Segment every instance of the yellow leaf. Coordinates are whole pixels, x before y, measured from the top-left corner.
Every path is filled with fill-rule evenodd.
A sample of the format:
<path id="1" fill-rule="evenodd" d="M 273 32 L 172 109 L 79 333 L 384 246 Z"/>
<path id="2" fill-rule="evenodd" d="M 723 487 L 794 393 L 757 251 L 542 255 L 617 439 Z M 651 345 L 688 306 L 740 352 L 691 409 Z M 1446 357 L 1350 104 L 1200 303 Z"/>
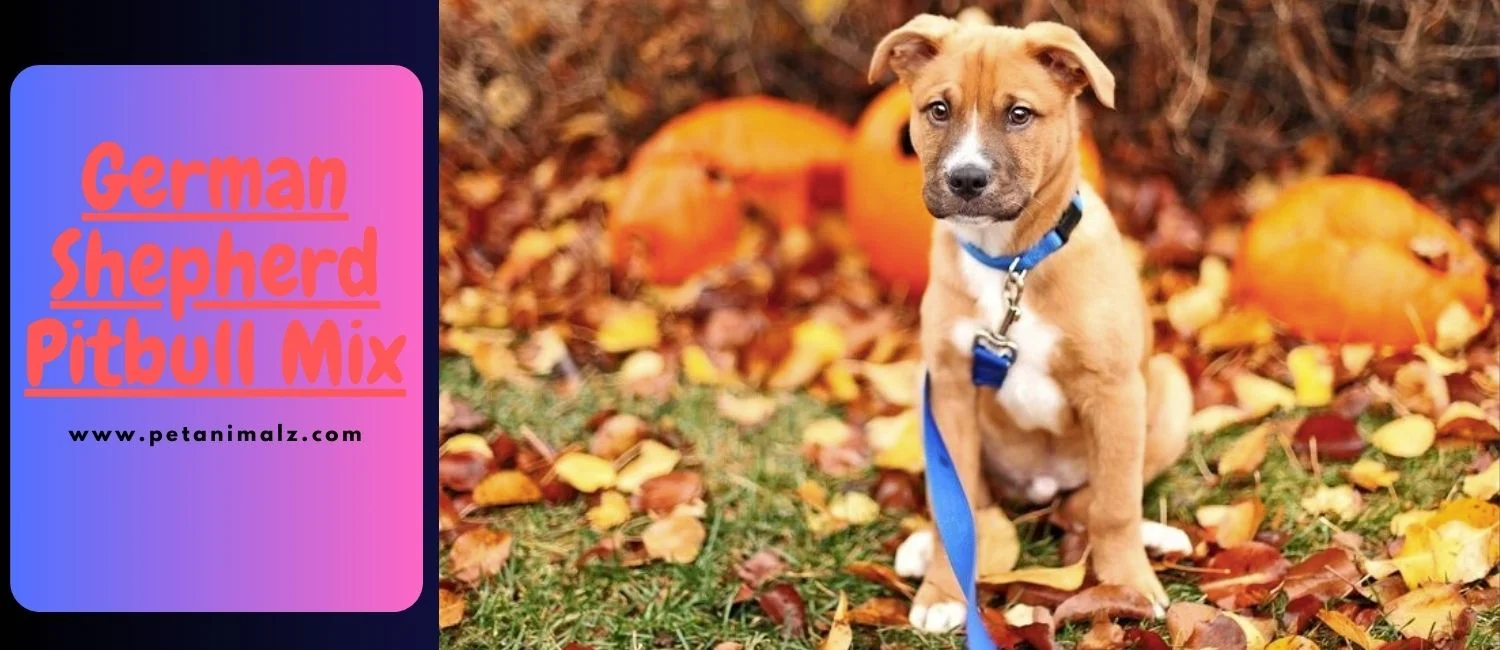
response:
<path id="1" fill-rule="evenodd" d="M 1393 486 L 1400 476 L 1398 471 L 1387 469 L 1385 465 L 1378 460 L 1370 459 L 1361 459 L 1349 468 L 1348 473 L 1349 480 L 1359 487 L 1366 490 L 1375 490 Z"/>
<path id="2" fill-rule="evenodd" d="M 828 387 L 830 395 L 835 403 L 846 403 L 857 399 L 860 394 L 850 362 L 839 360 L 830 364 L 823 372 L 823 378 Z"/>
<path id="3" fill-rule="evenodd" d="M 637 457 L 619 471 L 618 478 L 613 484 L 621 491 L 631 495 L 637 492 L 642 484 L 651 479 L 670 473 L 681 459 L 681 453 L 655 440 L 648 439 L 641 444 Z"/>
<path id="4" fill-rule="evenodd" d="M 689 345 L 681 350 L 681 360 L 684 374 L 689 383 L 700 385 L 713 386 L 726 385 L 732 383 L 730 373 L 722 370 L 716 365 L 705 350 L 697 345 Z"/>
<path id="5" fill-rule="evenodd" d="M 1373 638 L 1366 629 L 1362 628 L 1346 615 L 1335 610 L 1325 610 L 1318 613 L 1317 617 L 1327 626 L 1342 637 L 1366 650 L 1377 650 L 1383 644 Z"/>
<path id="6" fill-rule="evenodd" d="M 666 371 L 666 360 L 660 353 L 650 350 L 642 350 L 631 355 L 623 361 L 615 376 L 617 383 L 622 387 L 626 388 L 650 382 L 662 376 Z"/>
<path id="7" fill-rule="evenodd" d="M 844 522 L 855 525 L 863 525 L 873 522 L 878 518 L 880 511 L 879 505 L 867 495 L 861 492 L 846 492 L 835 496 L 828 504 L 828 514 Z"/>
<path id="8" fill-rule="evenodd" d="M 826 509 L 828 501 L 827 490 L 820 484 L 811 480 L 806 480 L 797 487 L 797 494 L 803 501 L 813 509 L 819 511 Z"/>
<path id="9" fill-rule="evenodd" d="M 1410 415 L 1392 421 L 1378 428 L 1371 437 L 1371 444 L 1381 451 L 1389 455 L 1402 458 L 1417 458 L 1431 448 L 1436 436 L 1436 427 L 1431 419 L 1422 415 Z"/>
<path id="10" fill-rule="evenodd" d="M 1217 296 L 1222 300 L 1228 297 L 1231 278 L 1229 267 L 1223 258 L 1216 256 L 1210 255 L 1204 257 L 1200 264 L 1198 286 L 1203 287 Z"/>
<path id="11" fill-rule="evenodd" d="M 1256 496 L 1227 505 L 1208 505 L 1199 507 L 1195 513 L 1195 517 L 1199 525 L 1213 533 L 1215 542 L 1225 549 L 1232 548 L 1253 540 L 1264 518 L 1265 506 Z"/>
<path id="12" fill-rule="evenodd" d="M 830 363 L 844 356 L 847 343 L 843 333 L 837 325 L 823 320 L 811 319 L 798 324 L 792 331 L 792 349 L 768 380 L 767 385 L 777 389 L 792 389 L 804 386 L 820 373 Z"/>
<path id="13" fill-rule="evenodd" d="M 1340 359 L 1346 371 L 1351 375 L 1359 375 L 1364 369 L 1375 352 L 1371 344 L 1346 344 L 1340 347 Z"/>
<path id="14" fill-rule="evenodd" d="M 487 440 L 478 434 L 464 433 L 449 437 L 440 448 L 440 455 L 463 453 L 471 453 L 487 459 L 493 458 L 493 452 Z"/>
<path id="15" fill-rule="evenodd" d="M 1482 500 L 1490 500 L 1500 493 L 1500 460 L 1490 461 L 1486 469 L 1464 478 L 1462 484 L 1462 492 L 1472 498 Z"/>
<path id="16" fill-rule="evenodd" d="M 703 525 L 698 519 L 684 515 L 673 515 L 654 522 L 641 535 L 648 557 L 659 559 L 675 564 L 687 564 L 695 560 L 701 550 L 706 537 L 706 531 Z"/>
<path id="17" fill-rule="evenodd" d="M 438 596 L 439 603 L 438 614 L 440 629 L 445 629 L 456 625 L 461 622 L 464 616 L 466 604 L 463 597 L 447 589 L 440 589 Z"/>
<path id="18" fill-rule="evenodd" d="M 1246 419 L 1246 413 L 1238 407 L 1230 405 L 1211 405 L 1193 414 L 1189 422 L 1189 429 L 1192 434 L 1212 434 Z"/>
<path id="19" fill-rule="evenodd" d="M 1286 362 L 1293 379 L 1297 403 L 1302 406 L 1325 406 L 1331 401 L 1334 376 L 1334 369 L 1326 349 L 1317 345 L 1304 345 L 1290 350 L 1287 355 Z"/>
<path id="20" fill-rule="evenodd" d="M 1168 322 L 1178 334 L 1189 335 L 1219 319 L 1223 311 L 1223 297 L 1207 287 L 1200 285 L 1176 293 L 1167 299 L 1165 307 Z"/>
<path id="21" fill-rule="evenodd" d="M 975 513 L 975 525 L 980 548 L 984 549 L 979 560 L 978 572 L 982 575 L 999 575 L 1014 569 L 1020 555 L 1020 543 L 1015 526 L 998 506 L 990 506 Z"/>
<path id="22" fill-rule="evenodd" d="M 616 353 L 654 347 L 660 343 L 660 334 L 657 314 L 645 305 L 637 303 L 618 308 L 605 317 L 596 335 L 596 343 L 602 351 Z"/>
<path id="23" fill-rule="evenodd" d="M 486 476 L 472 492 L 473 503 L 478 506 L 511 505 L 533 503 L 541 500 L 542 496 L 540 488 L 524 473 L 514 470 L 502 470 Z"/>
<path id="24" fill-rule="evenodd" d="M 553 468 L 559 478 L 581 492 L 590 493 L 613 486 L 617 477 L 615 469 L 609 461 L 594 455 L 580 452 L 570 452 L 559 457 L 555 462 Z"/>
<path id="25" fill-rule="evenodd" d="M 772 398 L 760 395 L 738 396 L 726 392 L 719 395 L 716 403 L 718 412 L 726 418 L 744 427 L 752 427 L 761 425 L 773 415 L 777 407 L 777 402 Z"/>
<path id="26" fill-rule="evenodd" d="M 1221 614 L 1232 620 L 1240 627 L 1246 638 L 1245 650 L 1264 650 L 1267 645 L 1265 634 L 1254 620 L 1241 615 L 1226 611 Z"/>
<path id="27" fill-rule="evenodd" d="M 1351 520 L 1355 518 L 1362 507 L 1363 503 L 1362 497 L 1348 485 L 1340 485 L 1335 487 L 1318 486 L 1314 492 L 1301 500 L 1300 505 L 1308 513 L 1314 515 L 1330 515 L 1336 520 Z"/>
<path id="28" fill-rule="evenodd" d="M 1454 624 L 1468 607 L 1458 589 L 1452 585 L 1434 585 L 1413 590 L 1383 605 L 1382 609 L 1388 622 L 1407 638 L 1420 638 L 1432 641 L 1441 641 L 1454 637 Z"/>
<path id="29" fill-rule="evenodd" d="M 921 365 L 919 361 L 908 360 L 887 364 L 862 364 L 861 372 L 877 396 L 891 404 L 902 407 L 909 407 L 914 405 L 916 401 L 917 384 Z"/>
<path id="30" fill-rule="evenodd" d="M 1484 313 L 1477 319 L 1464 304 L 1456 300 L 1449 303 L 1439 315 L 1435 323 L 1435 345 L 1438 350 L 1451 352 L 1461 349 L 1480 332 L 1484 329 L 1493 315 L 1493 306 L 1486 304 Z"/>
<path id="31" fill-rule="evenodd" d="M 847 650 L 851 647 L 853 640 L 853 635 L 850 623 L 846 595 L 840 591 L 839 599 L 828 634 L 821 645 L 819 650 Z"/>
<path id="32" fill-rule="evenodd" d="M 1398 536 L 1405 536 L 1411 527 L 1418 524 L 1424 524 L 1436 515 L 1436 510 L 1426 510 L 1418 509 L 1397 514 L 1391 520 L 1389 526 L 1392 534 Z"/>
<path id="33" fill-rule="evenodd" d="M 1239 404 L 1250 419 L 1264 416 L 1278 409 L 1290 409 L 1296 406 L 1296 395 L 1291 389 L 1275 381 L 1247 373 L 1242 373 L 1232 380 L 1231 387 Z"/>
<path id="34" fill-rule="evenodd" d="M 1294 635 L 1289 637 L 1284 637 L 1271 642 L 1265 648 L 1265 650 L 1319 650 L 1317 644 L 1308 638 L 1298 635 Z"/>
<path id="35" fill-rule="evenodd" d="M 593 529 L 599 532 L 605 532 L 629 520 L 630 516 L 630 509 L 626 498 L 618 492 L 611 490 L 607 490 L 601 496 L 599 504 L 589 509 L 585 515 Z"/>
<path id="36" fill-rule="evenodd" d="M 1074 564 L 1063 567 L 1032 567 L 990 574 L 981 574 L 979 582 L 988 585 L 1000 585 L 1018 583 L 1024 583 L 1050 587 L 1064 591 L 1075 591 L 1082 587 L 1085 576 L 1088 556 L 1086 552 L 1084 557 Z"/>
<path id="37" fill-rule="evenodd" d="M 1221 456 L 1218 465 L 1219 474 L 1227 477 L 1251 475 L 1258 469 L 1266 457 L 1268 450 L 1271 432 L 1270 426 L 1261 425 L 1244 434 L 1232 443 Z"/>
<path id="38" fill-rule="evenodd" d="M 1492 428 L 1500 428 L 1495 421 L 1480 407 L 1472 402 L 1462 401 L 1456 401 L 1449 404 L 1437 419 L 1436 428 L 1447 436 L 1450 425 L 1461 420 L 1473 420 L 1487 424 Z"/>
<path id="39" fill-rule="evenodd" d="M 890 427 L 890 432 L 881 431 L 881 437 L 890 439 L 889 443 L 883 446 L 876 446 L 875 439 L 876 421 L 872 419 L 866 426 L 866 430 L 871 433 L 871 446 L 877 450 L 872 462 L 878 468 L 902 470 L 912 474 L 921 474 L 925 465 L 921 436 L 921 424 L 914 408 L 881 423 L 879 427 Z"/>
<path id="40" fill-rule="evenodd" d="M 851 434 L 851 428 L 841 420 L 836 418 L 821 418 L 810 423 L 803 430 L 802 441 L 803 447 L 814 446 L 819 446 L 827 448 L 837 447 L 843 444 Z"/>
<path id="41" fill-rule="evenodd" d="M 1212 352 L 1238 348 L 1259 346 L 1271 342 L 1275 336 L 1275 331 L 1266 314 L 1261 310 L 1252 309 L 1230 312 L 1213 323 L 1202 328 L 1198 335 L 1198 346 L 1202 351 Z"/>
<path id="42" fill-rule="evenodd" d="M 1424 521 L 1408 525 L 1405 530 L 1405 539 L 1401 551 L 1390 561 L 1400 572 L 1408 587 L 1413 588 L 1435 584 L 1464 584 L 1481 579 L 1500 561 L 1500 507 L 1477 499 L 1465 498 L 1446 503 L 1434 514 Z"/>

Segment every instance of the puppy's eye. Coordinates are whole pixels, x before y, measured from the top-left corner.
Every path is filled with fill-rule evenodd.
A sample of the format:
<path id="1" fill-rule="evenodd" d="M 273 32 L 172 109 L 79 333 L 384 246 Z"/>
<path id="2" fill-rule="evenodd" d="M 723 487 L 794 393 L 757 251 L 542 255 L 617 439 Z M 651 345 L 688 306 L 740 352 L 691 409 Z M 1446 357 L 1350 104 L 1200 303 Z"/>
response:
<path id="1" fill-rule="evenodd" d="M 1008 120 L 1011 125 L 1020 126 L 1027 124 L 1033 119 L 1034 115 L 1032 110 L 1024 106 L 1014 106 L 1007 113 Z"/>
<path id="2" fill-rule="evenodd" d="M 949 108 L 946 102 L 939 100 L 928 105 L 926 109 L 929 116 L 934 122 L 945 122 L 949 117 Z"/>

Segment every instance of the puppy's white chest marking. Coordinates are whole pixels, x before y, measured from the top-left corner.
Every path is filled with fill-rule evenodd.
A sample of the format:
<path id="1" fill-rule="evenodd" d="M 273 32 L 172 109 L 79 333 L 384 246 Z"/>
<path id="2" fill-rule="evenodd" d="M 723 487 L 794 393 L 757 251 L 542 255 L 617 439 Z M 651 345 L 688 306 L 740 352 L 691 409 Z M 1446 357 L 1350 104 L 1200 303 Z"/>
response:
<path id="1" fill-rule="evenodd" d="M 1017 425 L 1024 429 L 1039 429 L 1061 434 L 1065 401 L 1061 390 L 1051 373 L 1051 360 L 1061 337 L 1060 330 L 1040 317 L 1034 308 L 1028 309 L 1026 297 L 1023 293 L 1020 318 L 1011 326 L 1008 335 L 1017 345 L 1017 357 L 1004 384 L 997 393 L 997 399 Z M 971 352 L 975 334 L 980 327 L 992 327 L 1001 320 L 1006 308 L 1004 297 L 1004 273 L 984 266 L 961 251 L 959 265 L 967 287 L 979 304 L 983 323 L 968 318 L 953 325 L 952 343 L 965 353 Z"/>

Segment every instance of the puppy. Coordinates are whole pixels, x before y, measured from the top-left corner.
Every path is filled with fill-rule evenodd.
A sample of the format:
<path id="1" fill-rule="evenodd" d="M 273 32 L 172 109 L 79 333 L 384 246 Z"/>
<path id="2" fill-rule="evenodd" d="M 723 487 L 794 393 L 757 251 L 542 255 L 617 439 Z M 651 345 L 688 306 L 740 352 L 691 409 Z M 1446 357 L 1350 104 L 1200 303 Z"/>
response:
<path id="1" fill-rule="evenodd" d="M 1102 582 L 1132 587 L 1151 599 L 1160 612 L 1169 599 L 1148 562 L 1147 550 L 1189 551 L 1186 535 L 1173 528 L 1142 522 L 1142 487 L 1175 461 L 1184 450 L 1193 396 L 1182 368 L 1169 356 L 1150 357 L 1150 321 L 1134 267 L 1106 205 L 1079 177 L 1077 98 L 1087 85 L 1104 106 L 1113 107 L 1115 78 L 1073 29 L 1046 21 L 1019 28 L 967 24 L 924 14 L 883 38 L 869 68 L 872 81 L 892 69 L 912 95 L 910 135 L 925 174 L 923 199 L 936 220 L 929 281 L 921 305 L 921 343 L 931 385 L 935 417 L 972 506 L 977 510 L 1001 498 L 1040 504 L 1070 492 L 1064 507 L 1080 514 L 1089 536 L 1093 571 Z M 981 265 L 959 246 L 967 241 L 991 255 L 1014 255 L 1030 247 L 1056 226 L 1076 191 L 1081 196 L 1082 218 L 1066 244 L 1027 275 L 1018 319 L 1008 332 L 1019 352 L 1002 389 L 978 389 L 971 381 L 971 349 L 977 332 L 1001 321 L 1006 310 L 1005 273 Z M 918 534 L 898 551 L 897 570 L 906 575 L 925 574 L 911 611 L 912 625 L 927 631 L 947 631 L 964 623 L 962 595 L 942 547 L 929 535 Z"/>

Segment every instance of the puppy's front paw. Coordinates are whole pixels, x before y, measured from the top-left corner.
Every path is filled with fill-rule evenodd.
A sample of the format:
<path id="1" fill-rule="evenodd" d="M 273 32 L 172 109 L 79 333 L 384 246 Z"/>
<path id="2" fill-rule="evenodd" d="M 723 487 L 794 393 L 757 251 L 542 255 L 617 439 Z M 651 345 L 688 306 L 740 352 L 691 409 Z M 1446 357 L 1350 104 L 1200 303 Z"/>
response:
<path id="1" fill-rule="evenodd" d="M 1141 525 L 1141 536 L 1143 546 L 1150 555 L 1158 557 L 1172 555 L 1190 555 L 1193 550 L 1191 540 L 1185 532 L 1178 528 L 1151 521 L 1143 521 Z"/>
<path id="2" fill-rule="evenodd" d="M 950 632 L 965 624 L 966 616 L 966 607 L 962 602 L 950 601 L 944 601 L 927 606 L 914 604 L 909 615 L 909 620 L 912 626 L 920 631 L 930 633 L 943 633 Z"/>
<path id="3" fill-rule="evenodd" d="M 895 555 L 894 568 L 899 576 L 909 578 L 921 578 L 926 575 L 933 556 L 935 541 L 935 533 L 930 529 L 917 531 L 909 535 L 898 548 Z"/>
<path id="4" fill-rule="evenodd" d="M 1152 569 L 1143 550 L 1137 546 L 1134 553 L 1104 554 L 1098 555 L 1095 564 L 1095 571 L 1102 583 L 1123 586 L 1133 589 L 1145 596 L 1152 603 L 1155 616 L 1159 619 L 1165 615 L 1165 609 L 1170 600 L 1164 588 Z"/>

